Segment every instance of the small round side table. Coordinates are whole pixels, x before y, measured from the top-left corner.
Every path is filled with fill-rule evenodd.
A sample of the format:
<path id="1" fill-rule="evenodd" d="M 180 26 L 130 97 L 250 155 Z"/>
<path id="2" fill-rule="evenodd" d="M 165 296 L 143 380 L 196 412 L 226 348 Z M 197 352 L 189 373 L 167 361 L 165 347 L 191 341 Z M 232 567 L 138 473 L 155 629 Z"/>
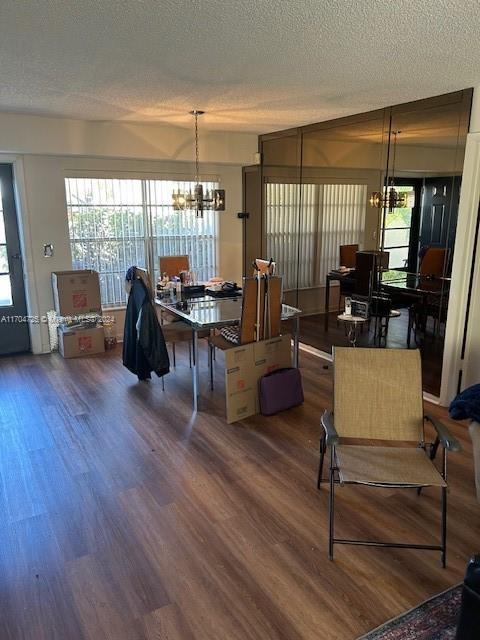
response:
<path id="1" fill-rule="evenodd" d="M 356 347 L 357 336 L 357 332 L 358 326 L 360 326 L 367 322 L 367 319 L 359 316 L 349 315 L 343 313 L 337 316 L 338 320 L 344 322 L 347 330 L 347 336 L 350 343 L 352 347 Z"/>

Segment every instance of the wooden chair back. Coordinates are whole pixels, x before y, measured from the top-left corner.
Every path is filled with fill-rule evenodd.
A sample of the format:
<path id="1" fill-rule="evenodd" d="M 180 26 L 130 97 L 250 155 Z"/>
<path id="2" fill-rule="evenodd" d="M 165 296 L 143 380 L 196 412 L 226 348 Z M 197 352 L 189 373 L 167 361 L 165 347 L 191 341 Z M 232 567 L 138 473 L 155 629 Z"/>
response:
<path id="1" fill-rule="evenodd" d="M 160 274 L 166 273 L 168 277 L 178 276 L 182 271 L 190 271 L 189 260 L 189 255 L 183 255 L 181 256 L 159 256 L 159 268 Z"/>
<path id="2" fill-rule="evenodd" d="M 365 296 L 369 296 L 370 295 L 373 282 L 373 276 L 376 264 L 375 255 L 373 252 L 357 252 L 356 257 L 355 284 L 355 293 Z"/>
<path id="3" fill-rule="evenodd" d="M 334 347 L 334 413 L 335 427 L 340 437 L 400 441 L 423 442 L 423 400 L 420 351 L 411 349 L 395 349 Z"/>
<path id="4" fill-rule="evenodd" d="M 340 266 L 344 266 L 350 268 L 356 268 L 356 255 L 359 249 L 359 244 L 349 244 L 347 245 L 339 245 L 339 252 Z"/>
<path id="5" fill-rule="evenodd" d="M 420 265 L 420 275 L 442 277 L 445 273 L 448 250 L 447 248 L 435 247 L 429 247 L 426 251 Z"/>
<path id="6" fill-rule="evenodd" d="M 383 251 L 360 251 L 356 253 L 355 286 L 355 293 L 370 297 L 373 291 L 377 289 L 378 285 L 380 271 L 388 269 L 389 261 L 389 252 Z"/>

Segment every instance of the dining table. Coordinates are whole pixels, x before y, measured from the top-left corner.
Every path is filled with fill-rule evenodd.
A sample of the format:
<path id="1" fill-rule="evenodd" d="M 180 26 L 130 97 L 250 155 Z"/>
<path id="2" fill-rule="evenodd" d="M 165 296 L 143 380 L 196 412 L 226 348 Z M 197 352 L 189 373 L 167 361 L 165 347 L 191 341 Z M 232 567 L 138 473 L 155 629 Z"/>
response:
<path id="1" fill-rule="evenodd" d="M 403 300 L 410 302 L 417 302 L 421 311 L 420 329 L 425 332 L 427 324 L 427 318 L 432 308 L 437 309 L 436 313 L 440 314 L 442 309 L 448 305 L 448 300 L 450 291 L 451 277 L 424 274 L 399 270 L 390 270 L 383 272 L 380 284 L 380 290 L 398 301 Z M 410 344 L 411 319 L 409 319 L 409 326 L 407 343 Z"/>
<path id="2" fill-rule="evenodd" d="M 234 293 L 226 297 L 216 297 L 207 294 L 188 298 L 171 290 L 162 295 L 155 298 L 155 303 L 161 312 L 165 312 L 190 325 L 192 333 L 192 382 L 193 410 L 198 411 L 199 395 L 199 382 L 198 333 L 207 329 L 212 329 L 239 324 L 242 314 L 242 296 Z M 293 342 L 294 346 L 293 357 L 294 366 L 298 368 L 299 358 L 299 325 L 301 310 L 282 303 L 281 316 L 282 321 L 293 320 Z"/>
<path id="3" fill-rule="evenodd" d="M 432 276 L 411 272 L 390 270 L 383 273 L 380 284 L 380 290 L 387 294 L 417 300 L 423 305 L 426 310 L 429 301 L 434 301 L 438 304 L 447 303 L 449 294 L 451 278 L 447 277 Z"/>

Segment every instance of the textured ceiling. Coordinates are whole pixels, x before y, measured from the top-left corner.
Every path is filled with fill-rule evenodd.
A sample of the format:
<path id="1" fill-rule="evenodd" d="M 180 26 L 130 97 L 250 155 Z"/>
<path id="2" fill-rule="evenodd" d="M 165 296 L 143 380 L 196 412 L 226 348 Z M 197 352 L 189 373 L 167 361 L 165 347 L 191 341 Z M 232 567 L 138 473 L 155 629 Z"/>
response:
<path id="1" fill-rule="evenodd" d="M 148 121 L 191 125 L 191 117 L 185 114 L 194 107 L 207 111 L 201 126 L 218 129 L 263 132 L 336 117 L 480 84 L 480 13 L 478 0 L 348 0 L 53 0 L 2 0 L 0 7 L 0 110 L 99 120 Z"/>

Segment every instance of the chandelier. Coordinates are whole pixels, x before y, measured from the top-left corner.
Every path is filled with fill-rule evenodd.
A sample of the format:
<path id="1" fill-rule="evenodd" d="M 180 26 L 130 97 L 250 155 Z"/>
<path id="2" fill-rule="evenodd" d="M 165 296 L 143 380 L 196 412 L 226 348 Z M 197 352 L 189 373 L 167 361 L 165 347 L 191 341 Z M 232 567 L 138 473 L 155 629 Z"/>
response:
<path id="1" fill-rule="evenodd" d="M 225 190 L 221 189 L 208 190 L 204 193 L 203 186 L 200 182 L 199 173 L 199 155 L 198 132 L 198 117 L 204 114 L 204 111 L 198 110 L 193 110 L 188 113 L 194 116 L 195 124 L 195 185 L 193 190 L 183 191 L 179 189 L 172 194 L 172 203 L 174 211 L 195 211 L 197 217 L 203 218 L 204 210 L 225 211 Z"/>
<path id="2" fill-rule="evenodd" d="M 389 186 L 384 188 L 384 193 L 378 191 L 372 192 L 369 200 L 371 207 L 384 208 L 390 213 L 392 213 L 394 208 L 403 208 L 407 207 L 408 200 L 407 193 L 396 191 L 394 181 L 396 153 L 397 135 L 401 133 L 401 131 L 391 131 L 394 137 L 393 150 L 392 175 L 389 181 Z"/>
<path id="3" fill-rule="evenodd" d="M 407 193 L 403 192 L 398 192 L 392 184 L 390 187 L 386 188 L 383 194 L 380 192 L 372 192 L 369 200 L 371 207 L 381 208 L 385 207 L 389 213 L 392 213 L 394 208 L 403 208 L 407 207 Z"/>

